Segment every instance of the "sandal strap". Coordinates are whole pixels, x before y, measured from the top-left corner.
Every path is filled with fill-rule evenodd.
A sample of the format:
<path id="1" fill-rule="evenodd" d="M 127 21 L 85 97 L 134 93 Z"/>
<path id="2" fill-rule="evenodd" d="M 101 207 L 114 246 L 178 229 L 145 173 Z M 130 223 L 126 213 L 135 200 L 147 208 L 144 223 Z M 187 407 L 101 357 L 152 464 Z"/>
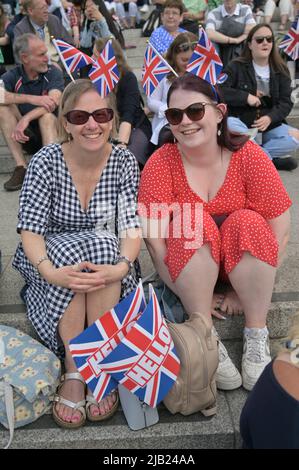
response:
<path id="1" fill-rule="evenodd" d="M 86 418 L 85 405 L 86 404 L 85 400 L 75 403 L 61 396 L 56 394 L 54 397 L 53 401 L 57 403 L 59 403 L 65 405 L 74 410 L 77 410 L 81 412 L 84 417 L 85 418 Z"/>
<path id="2" fill-rule="evenodd" d="M 86 395 L 86 408 L 88 408 L 92 405 L 94 405 L 98 406 L 100 402 L 99 402 L 95 399 L 93 395 Z M 105 398 L 114 394 L 116 394 L 116 400 L 117 398 L 117 390 L 114 390 L 110 392 Z"/>

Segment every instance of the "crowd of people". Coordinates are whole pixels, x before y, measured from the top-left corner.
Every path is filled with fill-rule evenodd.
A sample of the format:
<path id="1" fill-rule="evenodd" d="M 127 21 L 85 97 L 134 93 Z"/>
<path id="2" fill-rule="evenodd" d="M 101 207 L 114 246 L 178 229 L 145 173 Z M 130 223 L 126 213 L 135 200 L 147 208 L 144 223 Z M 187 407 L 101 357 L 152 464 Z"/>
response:
<path id="1" fill-rule="evenodd" d="M 86 420 L 101 421 L 115 414 L 119 400 L 116 390 L 98 404 L 86 388 L 67 347 L 68 342 L 136 287 L 139 275 L 138 255 L 143 237 L 157 273 L 166 286 L 180 299 L 186 313 L 201 312 L 218 339 L 219 361 L 216 377 L 218 390 L 232 390 L 242 386 L 251 392 L 241 417 L 241 430 L 245 447 L 277 446 L 298 447 L 298 422 L 293 425 L 290 438 L 277 432 L 272 440 L 262 425 L 288 427 L 299 416 L 298 365 L 288 349 L 272 362 L 269 346 L 269 334 L 266 323 L 276 274 L 285 254 L 290 232 L 290 200 L 277 170 L 293 170 L 298 166 L 294 154 L 299 146 L 299 131 L 285 123 L 291 109 L 291 80 L 288 67 L 278 52 L 270 22 L 273 14 L 273 1 L 237 3 L 233 0 L 214 1 L 166 0 L 162 7 L 161 26 L 153 32 L 150 41 L 173 68 L 145 103 L 136 77 L 127 62 L 123 44 L 113 14 L 117 15 L 123 28 L 135 27 L 145 3 L 115 1 L 106 5 L 95 0 L 73 1 L 20 0 L 9 4 L 11 17 L 0 4 L 0 46 L 12 48 L 13 65 L 1 75 L 4 91 L 0 108 L 0 127 L 15 162 L 15 170 L 3 187 L 9 192 L 21 189 L 18 228 L 21 239 L 12 264 L 25 279 L 24 297 L 28 317 L 43 342 L 64 361 L 65 371 L 54 399 L 53 416 L 58 425 L 67 428 L 79 428 Z M 104 98 L 97 92 L 84 69 L 74 82 L 69 81 L 50 38 L 62 39 L 96 58 L 113 35 L 112 43 L 121 77 L 113 92 Z M 221 86 L 215 86 L 185 70 L 197 43 L 199 23 L 204 23 L 207 34 L 222 58 L 227 78 Z M 241 374 L 233 363 L 213 324 L 213 317 L 243 312 L 245 320 Z M 280 0 L 281 30 L 291 18 L 291 0 Z M 291 336 L 291 349 L 297 349 L 298 324 Z M 224 295 L 216 294 L 215 287 L 220 280 L 226 287 Z M 272 412 L 285 403 L 286 415 Z M 27 168 L 24 151 L 33 155 Z M 263 404 L 271 394 L 273 398 L 266 409 Z M 185 209 L 189 215 L 188 224 L 183 223 Z"/>

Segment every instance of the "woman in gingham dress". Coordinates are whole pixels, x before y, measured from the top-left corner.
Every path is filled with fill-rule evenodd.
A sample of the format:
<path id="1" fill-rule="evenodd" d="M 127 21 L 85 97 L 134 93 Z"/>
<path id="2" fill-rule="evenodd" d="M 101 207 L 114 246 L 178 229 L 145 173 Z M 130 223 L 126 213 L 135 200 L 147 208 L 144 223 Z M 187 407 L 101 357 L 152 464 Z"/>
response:
<path id="1" fill-rule="evenodd" d="M 126 149 L 113 146 L 108 142 L 114 123 L 109 101 L 100 97 L 89 80 L 79 80 L 66 88 L 61 100 L 59 121 L 62 144 L 51 144 L 41 149 L 32 159 L 28 168 L 21 195 L 18 229 L 22 237 L 22 244 L 18 247 L 13 264 L 25 278 L 27 286 L 26 299 L 28 316 L 42 340 L 56 353 L 62 356 L 65 351 L 65 365 L 66 373 L 62 378 L 53 409 L 53 416 L 57 423 L 64 427 L 80 427 L 86 420 L 84 386 L 67 347 L 68 342 L 96 320 L 102 314 L 118 303 L 121 294 L 125 295 L 137 285 L 136 275 L 131 271 L 132 263 L 137 258 L 140 248 L 139 222 L 136 213 L 136 197 L 139 180 L 139 171 L 135 157 Z M 118 396 L 114 393 L 97 404 L 87 395 L 87 417 L 92 421 L 105 419 L 113 414 L 117 408 Z"/>

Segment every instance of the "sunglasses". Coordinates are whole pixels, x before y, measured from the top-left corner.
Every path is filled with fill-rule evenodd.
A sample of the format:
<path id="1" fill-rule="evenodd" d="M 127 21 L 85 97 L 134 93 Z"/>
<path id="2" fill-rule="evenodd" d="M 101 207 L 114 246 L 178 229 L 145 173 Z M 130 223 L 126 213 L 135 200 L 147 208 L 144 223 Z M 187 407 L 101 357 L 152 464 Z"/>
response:
<path id="1" fill-rule="evenodd" d="M 166 118 L 171 125 L 177 125 L 181 123 L 183 119 L 183 115 L 186 114 L 188 118 L 192 121 L 199 121 L 204 117 L 205 113 L 205 105 L 211 105 L 216 106 L 211 103 L 201 102 L 203 103 L 196 103 L 189 105 L 186 109 L 172 108 L 168 108 L 165 112 Z"/>
<path id="2" fill-rule="evenodd" d="M 257 44 L 261 44 L 265 41 L 263 40 L 266 40 L 268 44 L 273 43 L 273 37 L 271 34 L 270 36 L 266 36 L 256 37 L 254 38 Z"/>
<path id="3" fill-rule="evenodd" d="M 194 51 L 196 47 L 197 43 L 196 42 L 194 43 L 184 43 L 177 46 L 176 49 L 177 52 L 186 52 L 190 50 Z"/>
<path id="4" fill-rule="evenodd" d="M 114 116 L 113 110 L 109 108 L 103 108 L 94 111 L 91 113 L 81 110 L 72 110 L 65 114 L 65 116 L 68 122 L 75 125 L 81 125 L 86 124 L 91 115 L 95 121 L 100 124 L 106 123 L 112 120 Z"/>

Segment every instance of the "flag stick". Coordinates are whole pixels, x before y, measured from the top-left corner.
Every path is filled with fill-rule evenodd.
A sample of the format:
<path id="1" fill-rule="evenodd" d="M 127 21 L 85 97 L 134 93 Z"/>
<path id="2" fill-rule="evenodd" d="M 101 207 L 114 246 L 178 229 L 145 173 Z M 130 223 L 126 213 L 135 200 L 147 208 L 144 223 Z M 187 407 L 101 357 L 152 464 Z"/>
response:
<path id="1" fill-rule="evenodd" d="M 51 39 L 56 50 L 63 65 L 67 73 L 73 82 L 75 82 L 75 80 L 72 75 L 66 64 L 64 59 L 60 52 L 59 48 L 57 47 L 55 38 L 53 37 L 51 37 Z"/>
<path id="2" fill-rule="evenodd" d="M 168 63 L 164 57 L 163 59 L 163 56 L 156 50 L 152 44 L 148 41 L 148 42 L 154 51 L 165 64 L 177 78 L 178 76 L 177 72 L 175 72 L 175 71 Z"/>

